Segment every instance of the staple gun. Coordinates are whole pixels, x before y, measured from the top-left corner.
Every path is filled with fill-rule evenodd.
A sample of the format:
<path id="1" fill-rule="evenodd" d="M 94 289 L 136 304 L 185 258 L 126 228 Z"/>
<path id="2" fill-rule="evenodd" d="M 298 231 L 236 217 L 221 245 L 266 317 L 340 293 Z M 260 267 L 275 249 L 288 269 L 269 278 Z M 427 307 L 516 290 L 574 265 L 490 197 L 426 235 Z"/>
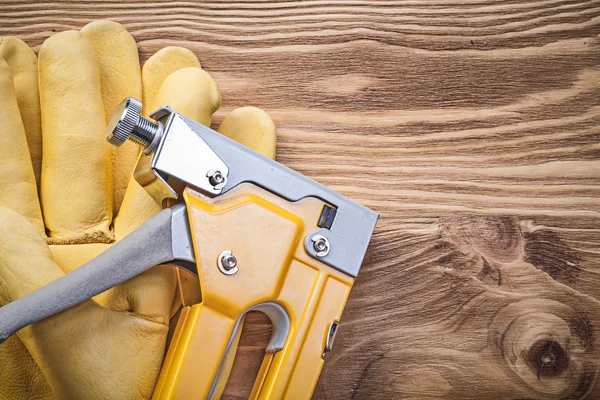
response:
<path id="1" fill-rule="evenodd" d="M 323 354 L 331 349 L 344 306 L 362 263 L 378 217 L 377 213 L 346 198 L 316 182 L 229 139 L 222 135 L 165 107 L 154 112 L 149 119 L 141 116 L 141 103 L 134 98 L 124 100 L 109 124 L 107 140 L 117 146 L 129 139 L 145 148 L 133 176 L 157 202 L 172 204 L 104 252 L 72 272 L 40 289 L 0 308 L 0 342 L 21 328 L 78 304 L 159 264 L 172 263 L 198 276 L 202 300 L 183 308 L 154 392 L 154 399 L 210 398 L 215 388 L 225 355 L 229 350 L 244 315 L 253 309 L 265 313 L 272 322 L 273 332 L 251 394 L 253 399 L 310 398 L 323 365 Z"/>

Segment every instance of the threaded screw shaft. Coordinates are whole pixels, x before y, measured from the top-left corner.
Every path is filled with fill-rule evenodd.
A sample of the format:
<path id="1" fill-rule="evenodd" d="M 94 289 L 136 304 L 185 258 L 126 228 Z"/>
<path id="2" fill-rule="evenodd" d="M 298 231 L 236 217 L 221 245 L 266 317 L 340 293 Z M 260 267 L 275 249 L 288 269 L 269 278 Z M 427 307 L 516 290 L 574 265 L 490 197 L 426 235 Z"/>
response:
<path id="1" fill-rule="evenodd" d="M 160 125 L 146 118 L 141 115 L 142 105 L 139 101 L 131 97 L 122 101 L 110 120 L 107 129 L 107 140 L 115 146 L 119 146 L 129 139 L 145 148 L 149 147 L 155 138 L 160 132 Z"/>

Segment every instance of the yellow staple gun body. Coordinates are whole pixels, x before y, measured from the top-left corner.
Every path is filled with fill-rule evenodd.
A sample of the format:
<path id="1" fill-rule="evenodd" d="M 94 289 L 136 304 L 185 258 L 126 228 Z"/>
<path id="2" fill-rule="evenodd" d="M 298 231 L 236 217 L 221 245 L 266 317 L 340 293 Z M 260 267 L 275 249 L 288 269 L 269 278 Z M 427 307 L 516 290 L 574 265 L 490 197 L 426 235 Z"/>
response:
<path id="1" fill-rule="evenodd" d="M 189 189 L 184 194 L 193 237 L 202 292 L 202 303 L 186 308 L 181 317 L 166 359 L 155 393 L 156 399 L 186 398 L 188 393 L 203 393 L 197 398 L 206 398 L 215 384 L 219 369 L 242 316 L 249 310 L 257 309 L 266 313 L 272 321 L 273 334 L 250 398 L 265 399 L 290 397 L 297 398 L 310 398 L 323 364 L 322 355 L 331 343 L 354 279 L 308 256 L 303 249 L 303 239 L 313 227 L 303 223 L 317 218 L 325 204 L 313 197 L 293 204 L 252 185 L 237 188 L 220 198 L 211 199 Z M 238 271 L 231 275 L 223 274 L 215 265 L 215 260 L 223 249 L 230 249 L 238 261 Z M 210 240 L 204 240 L 209 232 L 222 231 L 223 226 L 230 227 L 227 233 L 216 235 Z"/>
<path id="2" fill-rule="evenodd" d="M 134 99 L 126 99 L 109 125 L 109 142 L 118 145 L 128 138 L 143 146 L 150 157 L 141 157 L 135 174 L 136 180 L 158 201 L 182 198 L 182 202 L 164 210 L 105 252 L 76 270 L 31 294 L 0 308 L 0 341 L 24 326 L 73 306 L 158 264 L 172 262 L 198 275 L 202 302 L 183 307 L 154 392 L 153 399 L 204 399 L 213 396 L 223 364 L 246 313 L 255 310 L 265 313 L 272 322 L 273 332 L 251 394 L 252 399 L 310 398 L 323 365 L 323 354 L 331 350 L 339 322 L 352 285 L 364 258 L 378 215 L 372 211 L 301 175 L 240 145 L 217 133 L 166 108 L 159 109 L 152 116 L 156 123 L 140 116 L 141 105 Z"/>

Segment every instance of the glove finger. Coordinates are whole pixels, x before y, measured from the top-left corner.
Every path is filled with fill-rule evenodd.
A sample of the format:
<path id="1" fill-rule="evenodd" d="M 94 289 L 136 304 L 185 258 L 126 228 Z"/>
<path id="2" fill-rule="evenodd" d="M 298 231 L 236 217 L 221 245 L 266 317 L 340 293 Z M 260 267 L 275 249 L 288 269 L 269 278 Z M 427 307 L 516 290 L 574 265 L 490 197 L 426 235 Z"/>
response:
<path id="1" fill-rule="evenodd" d="M 110 120 L 112 114 L 124 98 L 129 97 L 141 98 L 142 91 L 140 65 L 136 42 L 126 29 L 119 23 L 107 20 L 99 20 L 88 24 L 81 29 L 81 33 L 90 41 L 98 56 L 102 86 L 101 89 L 103 102 L 106 114 L 106 123 Z"/>
<path id="2" fill-rule="evenodd" d="M 145 221 L 157 213 L 162 210 L 162 206 L 154 201 L 154 200 L 140 185 L 135 179 L 131 179 L 125 194 L 124 200 L 119 214 L 114 221 L 114 228 L 116 240 L 120 240 L 135 229 Z"/>
<path id="3" fill-rule="evenodd" d="M 180 47 L 170 46 L 160 50 L 148 59 L 143 66 L 142 71 L 143 99 L 142 98 L 143 108 L 143 114 L 148 115 L 163 104 L 157 103 L 157 96 L 163 82 L 170 74 L 177 70 L 188 67 L 201 67 L 200 63 L 194 53 L 187 49 Z"/>
<path id="4" fill-rule="evenodd" d="M 41 193 L 45 223 L 53 243 L 111 242 L 114 238 L 110 229 L 113 205 L 112 194 L 111 149 L 105 138 L 106 125 L 101 90 L 100 68 L 96 52 L 90 41 L 77 31 L 66 31 L 57 34 L 46 40 L 40 49 L 38 62 L 43 138 L 43 149 Z"/>
<path id="5" fill-rule="evenodd" d="M 274 122 L 266 112 L 256 107 L 243 107 L 234 110 L 226 116 L 218 128 L 218 132 L 272 159 L 276 158 L 276 128 Z"/>
<path id="6" fill-rule="evenodd" d="M 20 113 L 23 122 L 36 182 L 39 191 L 41 169 L 42 151 L 42 138 L 38 83 L 37 72 L 37 57 L 31 48 L 21 40 L 15 37 L 8 37 L 0 38 L 0 57 L 4 59 L 8 65 L 13 78 L 13 82 Z"/>
<path id="7" fill-rule="evenodd" d="M 156 101 L 159 106 L 168 105 L 175 111 L 206 126 L 210 126 L 213 113 L 221 106 L 221 97 L 219 89 L 216 83 L 210 75 L 202 69 L 197 67 L 188 67 L 176 71 L 172 73 L 164 80 L 156 97 Z"/>
<path id="8" fill-rule="evenodd" d="M 106 120 L 107 124 L 114 111 L 124 98 L 131 97 L 141 99 L 142 91 L 140 66 L 137 46 L 134 39 L 121 24 L 107 20 L 100 20 L 91 23 L 82 28 L 81 32 L 88 38 L 96 50 L 99 60 L 102 88 L 102 95 Z M 139 146 L 129 141 L 118 147 L 112 147 L 113 191 L 113 214 L 117 214 L 123 200 L 127 186 L 133 172 L 139 152 Z"/>
<path id="9" fill-rule="evenodd" d="M 13 82 L 8 64 L 0 57 L 0 121 L 0 161 L 0 206 L 8 207 L 26 217 L 36 228 L 39 234 L 45 235 L 40 205 L 38 198 L 34 174 L 22 120 L 20 114 Z"/>

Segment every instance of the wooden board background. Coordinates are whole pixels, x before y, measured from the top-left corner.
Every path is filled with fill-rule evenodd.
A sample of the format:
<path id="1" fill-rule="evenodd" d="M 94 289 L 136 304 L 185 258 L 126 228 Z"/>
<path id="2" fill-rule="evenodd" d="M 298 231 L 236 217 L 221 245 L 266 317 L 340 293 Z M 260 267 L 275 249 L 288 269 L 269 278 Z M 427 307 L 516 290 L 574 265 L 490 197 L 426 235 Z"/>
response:
<path id="1" fill-rule="evenodd" d="M 143 61 L 164 45 L 183 45 L 193 50 L 221 87 L 223 102 L 217 121 L 236 106 L 253 105 L 265 108 L 278 124 L 278 160 L 382 213 L 366 262 L 349 300 L 334 350 L 328 357 L 315 397 L 325 399 L 413 399 L 436 398 L 475 399 L 600 399 L 600 197 L 600 0 L 485 0 L 377 1 L 323 0 L 285 2 L 215 2 L 165 1 L 121 3 L 88 1 L 58 2 L 0 2 L 0 35 L 15 34 L 37 49 L 52 32 L 79 28 L 93 19 L 110 18 L 124 24 L 138 41 Z M 244 398 L 251 386 L 252 372 L 268 334 L 264 317 L 252 316 L 225 397 Z"/>

